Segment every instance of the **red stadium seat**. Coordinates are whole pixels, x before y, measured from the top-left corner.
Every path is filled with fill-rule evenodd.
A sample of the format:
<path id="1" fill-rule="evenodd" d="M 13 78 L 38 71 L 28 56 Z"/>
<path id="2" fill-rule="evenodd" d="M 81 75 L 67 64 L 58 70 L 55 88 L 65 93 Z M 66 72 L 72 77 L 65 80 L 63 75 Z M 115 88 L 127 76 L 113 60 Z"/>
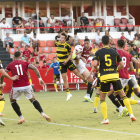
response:
<path id="1" fill-rule="evenodd" d="M 121 18 L 122 23 L 126 25 L 128 23 L 128 19 L 125 18 Z"/>
<path id="2" fill-rule="evenodd" d="M 113 25 L 119 26 L 120 22 L 121 24 L 121 19 L 117 18 L 115 18 L 114 21 L 115 24 Z"/>
<path id="3" fill-rule="evenodd" d="M 42 51 L 42 48 L 40 46 L 39 48 L 39 52 L 41 55 Z"/>
<path id="4" fill-rule="evenodd" d="M 39 61 L 39 66 L 42 67 L 43 65 L 43 61 Z"/>
<path id="5" fill-rule="evenodd" d="M 48 54 L 48 60 L 53 60 L 53 57 L 57 56 L 54 54 Z"/>
<path id="6" fill-rule="evenodd" d="M 51 51 L 52 53 L 56 53 L 56 47 L 51 47 Z"/>
<path id="7" fill-rule="evenodd" d="M 81 44 L 82 46 L 84 42 L 84 40 L 80 40 Z"/>
<path id="8" fill-rule="evenodd" d="M 126 29 L 126 25 L 124 24 L 120 24 L 118 25 L 123 27 L 120 27 L 121 31 L 124 31 Z"/>
<path id="9" fill-rule="evenodd" d="M 18 41 L 14 41 L 15 48 L 16 47 L 21 46 L 20 42 Z"/>
<path id="10" fill-rule="evenodd" d="M 40 41 L 40 47 L 45 47 L 46 45 L 45 46 L 45 41 Z"/>
<path id="11" fill-rule="evenodd" d="M 54 42 L 51 40 L 47 41 L 46 42 L 47 46 L 52 47 L 54 47 Z"/>
<path id="12" fill-rule="evenodd" d="M 129 23 L 126 24 L 128 25 L 126 25 L 128 29 L 128 31 L 132 31 L 133 29 L 133 24 Z"/>
<path id="13" fill-rule="evenodd" d="M 24 51 L 26 49 L 24 48 L 20 48 L 20 50 Z"/>
<path id="14" fill-rule="evenodd" d="M 117 44 L 117 39 L 113 39 L 115 44 Z"/>
<path id="15" fill-rule="evenodd" d="M 53 62 L 51 61 L 47 61 L 47 63 L 51 64 Z"/>
<path id="16" fill-rule="evenodd" d="M 41 61 L 46 61 L 47 59 L 46 55 L 40 55 L 39 57 Z"/>
<path id="17" fill-rule="evenodd" d="M 43 47 L 43 53 L 50 53 L 50 48 L 48 47 Z"/>
<path id="18" fill-rule="evenodd" d="M 16 52 L 16 48 L 10 48 L 9 51 L 10 54 L 14 54 Z"/>
<path id="19" fill-rule="evenodd" d="M 33 48 L 27 48 L 32 52 L 33 52 Z"/>

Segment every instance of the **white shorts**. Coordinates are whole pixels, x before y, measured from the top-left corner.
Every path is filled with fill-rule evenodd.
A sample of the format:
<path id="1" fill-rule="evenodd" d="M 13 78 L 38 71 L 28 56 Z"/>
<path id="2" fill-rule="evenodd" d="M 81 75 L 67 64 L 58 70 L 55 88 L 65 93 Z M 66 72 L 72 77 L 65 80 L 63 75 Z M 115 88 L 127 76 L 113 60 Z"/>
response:
<path id="1" fill-rule="evenodd" d="M 31 85 L 27 86 L 21 87 L 14 87 L 11 89 L 10 96 L 11 99 L 19 100 L 20 97 L 23 92 L 25 96 L 27 99 L 32 99 L 34 97 L 34 93 Z"/>
<path id="2" fill-rule="evenodd" d="M 135 75 L 130 75 L 134 84 L 134 89 L 138 88 L 137 80 L 136 79 Z"/>
<path id="3" fill-rule="evenodd" d="M 84 71 L 87 70 L 87 69 L 84 62 L 80 59 L 79 62 L 79 64 L 75 64 L 75 60 L 74 63 L 74 64 L 79 72 L 81 73 L 79 74 L 83 74 Z"/>
<path id="4" fill-rule="evenodd" d="M 120 80 L 122 84 L 123 88 L 125 88 L 130 79 L 128 79 L 120 78 Z"/>
<path id="5" fill-rule="evenodd" d="M 22 42 L 22 46 L 25 47 L 27 45 L 23 43 Z M 30 48 L 30 43 L 28 43 L 27 44 Z"/>

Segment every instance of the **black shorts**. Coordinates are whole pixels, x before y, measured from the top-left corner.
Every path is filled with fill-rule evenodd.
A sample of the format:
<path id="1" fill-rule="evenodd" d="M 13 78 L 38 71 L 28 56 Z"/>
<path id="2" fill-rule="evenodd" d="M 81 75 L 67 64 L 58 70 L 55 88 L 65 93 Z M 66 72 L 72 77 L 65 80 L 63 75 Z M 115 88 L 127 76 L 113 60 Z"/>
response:
<path id="1" fill-rule="evenodd" d="M 100 89 L 102 92 L 103 93 L 108 93 L 110 91 L 110 87 L 111 83 L 112 83 L 114 90 L 114 92 L 117 92 L 122 90 L 123 88 L 120 80 L 116 80 L 118 81 L 110 81 L 106 83 L 102 82 L 100 82 Z"/>
<path id="2" fill-rule="evenodd" d="M 11 48 L 13 48 L 13 43 L 10 43 L 9 46 Z M 5 47 L 7 48 L 8 43 L 7 45 L 6 43 Z"/>
<path id="3" fill-rule="evenodd" d="M 97 82 L 97 84 L 96 88 L 100 88 L 100 77 L 98 77 Z"/>
<path id="4" fill-rule="evenodd" d="M 72 61 L 73 60 L 69 60 L 65 66 L 62 61 L 61 63 L 60 61 L 60 69 L 61 73 L 66 73 L 67 72 L 67 68 L 71 71 L 75 70 L 76 68 Z"/>
<path id="5" fill-rule="evenodd" d="M 60 79 L 60 74 L 54 74 L 53 77 L 54 80 L 59 79 Z"/>

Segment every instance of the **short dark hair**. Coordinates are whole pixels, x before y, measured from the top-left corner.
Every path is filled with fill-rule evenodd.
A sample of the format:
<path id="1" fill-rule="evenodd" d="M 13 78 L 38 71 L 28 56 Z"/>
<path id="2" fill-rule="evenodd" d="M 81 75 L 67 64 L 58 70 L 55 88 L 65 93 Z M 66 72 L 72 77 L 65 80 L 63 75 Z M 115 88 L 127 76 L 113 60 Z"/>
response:
<path id="1" fill-rule="evenodd" d="M 36 62 L 36 64 L 39 64 L 39 62 Z"/>
<path id="2" fill-rule="evenodd" d="M 129 34 L 131 31 L 128 31 Z"/>
<path id="3" fill-rule="evenodd" d="M 106 35 L 102 37 L 102 41 L 103 45 L 108 45 L 109 43 L 109 36 L 106 36 Z"/>
<path id="4" fill-rule="evenodd" d="M 36 33 L 33 34 L 36 35 Z"/>
<path id="5" fill-rule="evenodd" d="M 46 63 L 46 61 L 43 61 L 43 63 Z"/>
<path id="6" fill-rule="evenodd" d="M 58 21 L 54 22 L 57 23 L 58 23 Z"/>
<path id="7" fill-rule="evenodd" d="M 123 48 L 125 44 L 124 40 L 123 39 L 119 39 L 117 42 L 118 47 Z"/>
<path id="8" fill-rule="evenodd" d="M 20 51 L 16 51 L 14 54 L 14 57 L 17 58 L 21 56 L 21 52 Z"/>
<path id="9" fill-rule="evenodd" d="M 89 42 L 90 40 L 89 39 L 85 39 L 84 42 L 87 41 Z"/>
<path id="10" fill-rule="evenodd" d="M 53 57 L 54 60 L 56 57 Z"/>
<path id="11" fill-rule="evenodd" d="M 134 47 L 134 44 L 130 43 L 127 44 L 130 45 L 132 47 Z"/>
<path id="12" fill-rule="evenodd" d="M 35 48 L 34 46 L 34 52 L 37 47 L 37 53 L 39 50 L 40 49 L 36 46 Z"/>
<path id="13" fill-rule="evenodd" d="M 64 33 L 60 34 L 63 36 L 65 36 L 65 39 L 67 39 L 67 35 Z"/>
<path id="14" fill-rule="evenodd" d="M 6 18 L 1 19 L 4 20 L 6 20 Z"/>
<path id="15" fill-rule="evenodd" d="M 74 34 L 75 35 L 78 33 L 75 31 Z"/>
<path id="16" fill-rule="evenodd" d="M 59 33 L 61 33 L 61 31 L 56 32 Z"/>

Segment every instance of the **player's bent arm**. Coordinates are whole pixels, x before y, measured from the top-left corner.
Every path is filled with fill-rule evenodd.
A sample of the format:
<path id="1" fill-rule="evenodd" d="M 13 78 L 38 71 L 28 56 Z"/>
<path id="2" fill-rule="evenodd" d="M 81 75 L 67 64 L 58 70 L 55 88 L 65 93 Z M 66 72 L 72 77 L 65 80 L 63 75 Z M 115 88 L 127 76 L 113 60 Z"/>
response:
<path id="1" fill-rule="evenodd" d="M 18 76 L 16 79 L 12 77 L 11 77 L 6 73 L 4 69 L 0 69 L 0 71 L 1 75 L 7 78 L 8 79 L 13 80 L 11 81 L 18 79 Z M 4 78 L 3 77 L 3 79 L 4 79 Z"/>
<path id="2" fill-rule="evenodd" d="M 132 61 L 135 63 L 136 67 L 136 72 L 138 73 L 139 66 L 139 62 L 133 57 L 132 56 Z"/>
<path id="3" fill-rule="evenodd" d="M 33 70 L 39 79 L 40 77 L 41 79 L 40 73 L 36 67 L 34 65 L 30 64 L 28 68 L 29 69 Z"/>
<path id="4" fill-rule="evenodd" d="M 130 61 L 128 71 L 133 71 L 133 63 L 131 62 Z"/>
<path id="5" fill-rule="evenodd" d="M 118 71 L 122 69 L 124 66 L 124 65 L 123 61 L 120 61 L 118 67 L 117 66 Z"/>

